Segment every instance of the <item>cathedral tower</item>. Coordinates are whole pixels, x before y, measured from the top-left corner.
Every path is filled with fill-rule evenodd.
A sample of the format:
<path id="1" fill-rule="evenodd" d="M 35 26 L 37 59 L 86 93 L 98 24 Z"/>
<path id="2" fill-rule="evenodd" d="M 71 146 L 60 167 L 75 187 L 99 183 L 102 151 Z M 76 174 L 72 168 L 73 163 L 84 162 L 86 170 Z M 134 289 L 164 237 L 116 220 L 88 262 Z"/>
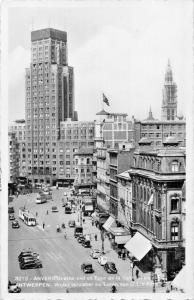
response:
<path id="1" fill-rule="evenodd" d="M 175 82 L 174 84 L 173 77 L 171 66 L 169 60 L 165 76 L 165 80 L 163 90 L 162 112 L 162 117 L 161 115 L 162 120 L 175 120 L 177 116 L 177 86 Z"/>

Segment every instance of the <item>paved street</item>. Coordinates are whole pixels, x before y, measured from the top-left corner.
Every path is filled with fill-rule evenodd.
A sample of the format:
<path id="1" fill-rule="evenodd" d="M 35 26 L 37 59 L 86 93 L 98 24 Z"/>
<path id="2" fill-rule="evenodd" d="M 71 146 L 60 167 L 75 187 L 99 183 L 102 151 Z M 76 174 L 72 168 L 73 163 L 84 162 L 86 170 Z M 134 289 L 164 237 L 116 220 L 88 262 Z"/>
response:
<path id="1" fill-rule="evenodd" d="M 78 212 L 69 215 L 65 214 L 61 199 L 64 198 L 64 189 L 53 190 L 53 200 L 43 204 L 35 204 L 36 194 L 26 195 L 21 195 L 10 204 L 14 206 L 15 212 L 15 217 L 18 219 L 21 226 L 19 229 L 12 229 L 10 220 L 9 224 L 9 278 L 14 278 L 20 285 L 23 292 L 42 292 L 46 293 L 53 292 L 65 292 L 67 288 L 71 292 L 109 292 L 112 285 L 116 285 L 119 292 L 152 292 L 152 288 L 153 284 L 150 279 L 150 274 L 144 274 L 140 272 L 140 278 L 132 282 L 131 277 L 130 260 L 124 261 L 118 258 L 116 253 L 111 247 L 108 238 L 105 239 L 105 252 L 110 261 L 114 261 L 119 272 L 115 275 L 107 274 L 99 264 L 97 260 L 92 259 L 90 256 L 91 249 L 87 249 L 80 245 L 73 236 L 74 228 L 69 228 L 67 225 L 70 219 L 78 220 Z M 22 249 L 31 248 L 40 254 L 40 259 L 43 264 L 43 268 L 39 269 L 25 270 L 20 270 L 17 258 Z M 91 225 L 91 218 L 85 217 L 84 234 L 87 233 L 91 234 L 91 241 L 92 247 L 101 249 L 101 243 L 99 230 L 94 226 Z M 35 227 L 27 227 L 18 217 L 18 208 L 24 206 L 35 215 L 38 213 L 37 219 L 39 224 Z M 84 261 L 93 263 L 94 274 L 84 274 L 81 270 L 80 266 Z M 66 225 L 67 239 L 65 241 L 63 232 L 59 233 L 56 232 L 57 224 L 61 225 L 64 221 Z M 50 212 L 53 205 L 58 206 L 59 212 Z M 156 285 L 157 292 L 165 292 L 165 288 Z M 94 234 L 98 234 L 98 240 L 94 242 Z M 46 227 L 43 230 L 43 221 Z"/>

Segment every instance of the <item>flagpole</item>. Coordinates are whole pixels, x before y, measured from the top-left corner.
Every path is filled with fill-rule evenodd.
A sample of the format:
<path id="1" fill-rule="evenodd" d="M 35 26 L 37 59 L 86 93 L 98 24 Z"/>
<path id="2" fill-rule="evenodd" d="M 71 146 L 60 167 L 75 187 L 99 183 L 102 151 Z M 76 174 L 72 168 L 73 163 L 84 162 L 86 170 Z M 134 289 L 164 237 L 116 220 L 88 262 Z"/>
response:
<path id="1" fill-rule="evenodd" d="M 104 110 L 104 106 L 103 95 L 103 91 L 102 93 L 102 110 Z"/>

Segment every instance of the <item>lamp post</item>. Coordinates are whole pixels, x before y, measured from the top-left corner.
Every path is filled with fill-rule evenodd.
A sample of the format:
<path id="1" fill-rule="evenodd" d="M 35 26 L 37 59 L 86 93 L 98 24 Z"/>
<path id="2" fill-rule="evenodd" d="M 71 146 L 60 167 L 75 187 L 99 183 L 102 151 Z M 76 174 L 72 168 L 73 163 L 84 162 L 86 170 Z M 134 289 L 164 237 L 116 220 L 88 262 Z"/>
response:
<path id="1" fill-rule="evenodd" d="M 155 265 L 156 261 L 155 256 L 155 252 L 153 248 L 153 255 L 152 253 L 153 257 L 152 255 L 153 270 L 153 293 L 157 292 L 156 291 L 155 278 Z"/>
<path id="2" fill-rule="evenodd" d="M 104 251 L 104 231 L 101 227 L 101 234 L 102 248 L 102 254 L 106 253 Z"/>

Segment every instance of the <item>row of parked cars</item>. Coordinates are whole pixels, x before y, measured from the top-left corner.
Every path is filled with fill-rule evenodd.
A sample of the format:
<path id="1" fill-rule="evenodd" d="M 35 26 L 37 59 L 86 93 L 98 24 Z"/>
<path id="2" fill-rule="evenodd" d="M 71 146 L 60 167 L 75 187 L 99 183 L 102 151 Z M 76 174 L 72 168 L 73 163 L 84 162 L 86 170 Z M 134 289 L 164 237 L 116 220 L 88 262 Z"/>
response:
<path id="1" fill-rule="evenodd" d="M 77 238 L 78 243 L 80 243 L 83 247 L 88 248 L 92 247 L 91 246 L 90 241 L 87 236 L 85 236 L 81 234 L 81 236 L 80 234 Z"/>
<path id="2" fill-rule="evenodd" d="M 11 222 L 12 220 L 12 228 L 20 228 L 20 226 L 18 220 L 15 219 L 14 210 L 14 208 L 12 207 L 8 207 L 9 219 Z"/>
<path id="3" fill-rule="evenodd" d="M 26 249 L 28 250 L 24 250 L 19 254 L 18 258 L 20 269 L 33 269 L 42 268 L 42 263 L 39 258 L 39 254 L 30 249 Z"/>
<path id="4" fill-rule="evenodd" d="M 97 259 L 99 264 L 104 267 L 104 268 L 107 273 L 116 274 L 117 272 L 117 270 L 114 262 L 108 261 L 108 258 L 100 251 L 102 250 L 97 249 L 93 249 L 90 254 L 90 255 L 93 259 Z"/>

